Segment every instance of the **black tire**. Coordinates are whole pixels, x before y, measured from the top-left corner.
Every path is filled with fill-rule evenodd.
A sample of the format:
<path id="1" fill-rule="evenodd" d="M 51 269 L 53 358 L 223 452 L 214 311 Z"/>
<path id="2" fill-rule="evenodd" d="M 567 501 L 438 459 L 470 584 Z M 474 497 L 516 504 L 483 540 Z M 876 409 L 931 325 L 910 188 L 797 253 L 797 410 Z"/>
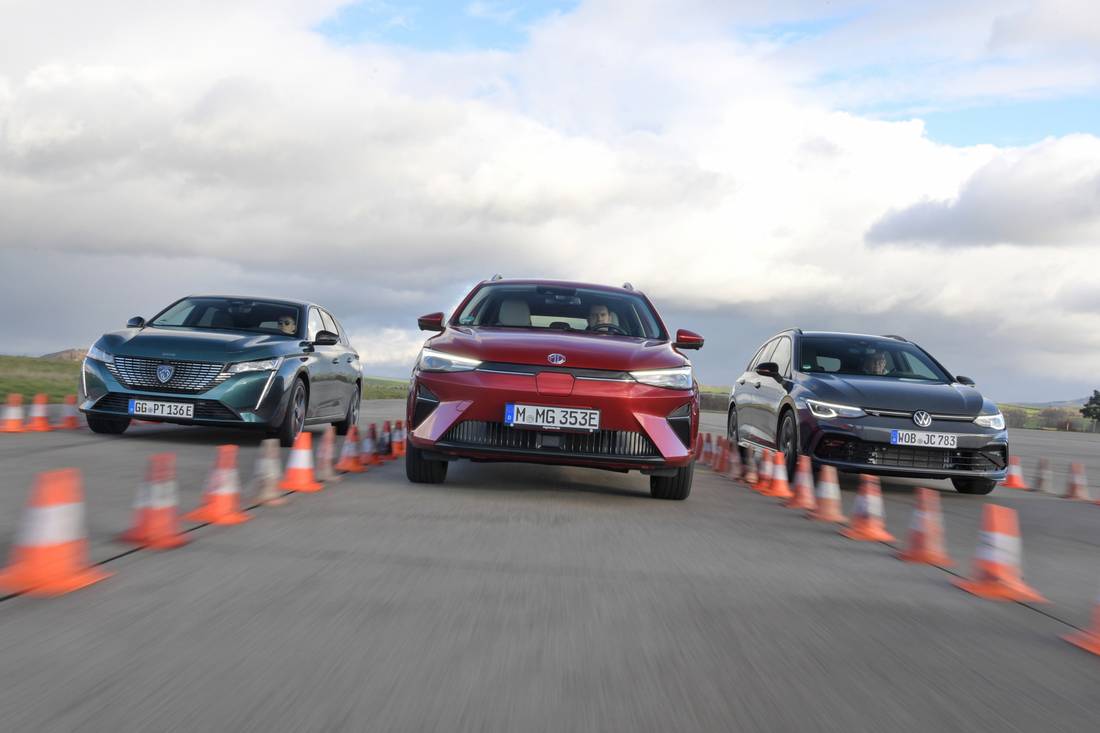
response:
<path id="1" fill-rule="evenodd" d="M 739 443 L 737 434 L 738 430 L 738 416 L 736 406 L 732 405 L 728 411 L 727 424 L 727 439 L 736 447 L 742 465 L 744 465 L 746 460 L 746 455 L 745 450 Z"/>
<path id="2" fill-rule="evenodd" d="M 352 401 L 349 405 L 347 413 L 344 420 L 334 423 L 336 434 L 340 436 L 345 436 L 353 425 L 357 425 L 358 421 L 361 401 L 361 388 L 357 383 Z"/>
<path id="3" fill-rule="evenodd" d="M 89 414 L 85 415 L 88 426 L 92 432 L 100 434 L 111 434 L 115 435 L 124 433 L 131 424 L 131 418 L 127 417 L 123 418 L 112 418 Z"/>
<path id="4" fill-rule="evenodd" d="M 674 476 L 650 476 L 650 491 L 653 498 L 665 500 L 684 500 L 689 496 L 692 485 L 694 466 L 694 462 L 678 469 Z"/>
<path id="5" fill-rule="evenodd" d="M 989 479 L 971 478 L 952 478 L 951 480 L 957 492 L 962 494 L 979 495 L 988 495 L 995 487 L 997 482 Z"/>
<path id="6" fill-rule="evenodd" d="M 283 422 L 278 429 L 276 433 L 282 447 L 292 447 L 297 437 L 304 427 L 308 406 L 308 392 L 303 379 L 296 379 L 290 393 Z"/>
<path id="7" fill-rule="evenodd" d="M 409 442 L 406 449 L 405 464 L 407 479 L 412 483 L 435 484 L 443 483 L 447 475 L 448 461 L 426 459 L 422 451 Z"/>
<path id="8" fill-rule="evenodd" d="M 776 444 L 778 449 L 783 451 L 786 462 L 788 480 L 793 481 L 798 462 L 798 446 L 797 427 L 795 423 L 794 414 L 789 408 L 782 413 L 776 435 Z"/>

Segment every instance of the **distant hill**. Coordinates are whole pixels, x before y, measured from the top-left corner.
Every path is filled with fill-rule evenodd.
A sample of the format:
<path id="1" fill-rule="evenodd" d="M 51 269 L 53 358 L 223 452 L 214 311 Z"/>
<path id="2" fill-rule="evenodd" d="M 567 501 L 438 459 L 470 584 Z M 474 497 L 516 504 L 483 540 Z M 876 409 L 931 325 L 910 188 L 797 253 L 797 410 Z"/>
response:
<path id="1" fill-rule="evenodd" d="M 83 360 L 87 353 L 86 349 L 73 348 L 44 355 L 38 358 L 51 360 L 68 361 L 78 362 Z"/>
<path id="2" fill-rule="evenodd" d="M 1014 403 L 1023 407 L 1045 408 L 1052 407 L 1062 407 L 1079 408 L 1084 406 L 1089 398 L 1085 397 L 1080 399 L 1063 401 L 1057 401 L 1038 403 Z"/>

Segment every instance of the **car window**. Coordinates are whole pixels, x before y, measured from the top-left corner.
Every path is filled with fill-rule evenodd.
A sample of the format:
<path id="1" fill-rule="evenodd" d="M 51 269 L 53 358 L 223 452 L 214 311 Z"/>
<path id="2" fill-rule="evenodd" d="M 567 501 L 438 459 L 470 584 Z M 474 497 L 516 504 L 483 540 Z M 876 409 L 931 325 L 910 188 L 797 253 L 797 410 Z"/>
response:
<path id="1" fill-rule="evenodd" d="M 791 343 L 790 339 L 786 337 L 782 337 L 777 340 L 777 345 L 768 361 L 776 362 L 779 374 L 783 376 L 789 376 L 790 371 Z"/>
<path id="2" fill-rule="evenodd" d="M 456 317 L 457 324 L 470 327 L 483 326 L 505 328 L 550 329 L 614 336 L 658 339 L 668 338 L 654 312 L 642 295 L 633 292 L 553 285 L 505 283 L 486 285 L 479 289 Z"/>
<path id="3" fill-rule="evenodd" d="M 901 368 L 905 371 L 915 375 L 920 378 L 935 380 L 939 378 L 935 374 L 927 364 L 917 359 L 911 354 L 902 352 L 899 355 L 901 363 Z"/>
<path id="4" fill-rule="evenodd" d="M 322 310 L 321 315 L 324 325 L 325 330 L 327 330 L 335 334 L 340 335 L 340 331 L 334 320 L 330 314 Z"/>
<path id="5" fill-rule="evenodd" d="M 951 377 L 941 371 L 932 359 L 912 343 L 893 339 L 853 336 L 830 335 L 826 336 L 804 336 L 801 341 L 800 360 L 801 371 L 808 373 L 829 373 L 889 378 L 950 382 Z"/>
<path id="6" fill-rule="evenodd" d="M 300 311 L 299 306 L 289 303 L 218 297 L 192 297 L 179 301 L 152 318 L 148 324 L 158 327 L 204 328 L 209 329 L 296 335 Z"/>
<path id="7" fill-rule="evenodd" d="M 757 354 L 748 371 L 751 371 L 757 367 L 760 363 L 770 361 L 770 357 L 777 345 L 778 339 L 774 339 L 766 343 Z"/>
<path id="8" fill-rule="evenodd" d="M 310 308 L 309 312 L 308 329 L 307 338 L 311 341 L 315 340 L 318 332 L 324 329 L 324 323 L 319 312 L 316 308 Z"/>

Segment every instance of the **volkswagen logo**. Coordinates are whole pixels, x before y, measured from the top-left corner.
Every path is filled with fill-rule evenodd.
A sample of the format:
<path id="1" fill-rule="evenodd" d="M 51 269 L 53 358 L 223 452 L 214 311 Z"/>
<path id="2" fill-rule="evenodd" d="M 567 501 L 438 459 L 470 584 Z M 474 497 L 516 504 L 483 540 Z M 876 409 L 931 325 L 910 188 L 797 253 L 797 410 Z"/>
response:
<path id="1" fill-rule="evenodd" d="M 920 410 L 913 413 L 913 420 L 916 425 L 920 427 L 929 427 L 932 422 L 932 417 L 927 411 Z"/>
<path id="2" fill-rule="evenodd" d="M 563 354 L 557 353 L 552 353 L 547 356 L 548 362 L 554 365 L 560 365 L 566 363 L 566 358 Z"/>
<path id="3" fill-rule="evenodd" d="M 157 379 L 163 384 L 169 382 L 174 374 L 175 369 L 174 366 L 166 364 L 162 364 L 157 367 L 156 372 Z"/>

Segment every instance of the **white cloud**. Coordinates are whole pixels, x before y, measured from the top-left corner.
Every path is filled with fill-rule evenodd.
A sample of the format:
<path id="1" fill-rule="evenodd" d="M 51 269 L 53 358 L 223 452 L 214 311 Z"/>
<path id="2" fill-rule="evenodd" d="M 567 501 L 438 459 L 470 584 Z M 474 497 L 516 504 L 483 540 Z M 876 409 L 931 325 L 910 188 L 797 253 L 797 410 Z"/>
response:
<path id="1" fill-rule="evenodd" d="M 420 313 L 452 303 L 475 281 L 497 273 L 636 283 L 665 307 L 738 316 L 767 305 L 838 321 L 894 317 L 939 324 L 1013 323 L 1021 340 L 1011 360 L 1019 375 L 1052 368 L 1068 379 L 1100 364 L 1097 349 L 1049 366 L 1044 355 L 1074 349 L 1072 329 L 1100 329 L 1092 312 L 1063 317 L 1056 293 L 1081 285 L 1096 245 L 1043 238 L 1051 223 L 1088 223 L 1061 206 L 1085 178 L 1097 140 L 1083 135 L 1022 151 L 940 146 L 928 140 L 919 121 L 883 122 L 834 110 L 827 96 L 803 86 L 814 68 L 805 50 L 820 46 L 738 40 L 736 23 L 797 19 L 817 4 L 790 2 L 769 16 L 755 4 L 640 3 L 628 14 L 614 3 L 594 2 L 536 24 L 520 52 L 441 53 L 371 45 L 334 46 L 310 30 L 341 3 L 282 2 L 198 3 L 170 6 L 120 1 L 66 8 L 68 22 L 57 27 L 57 7 L 45 2 L 6 13 L 0 32 L 0 250 L 104 262 L 133 277 L 136 256 L 153 255 L 181 275 L 176 286 L 186 293 L 199 272 L 220 269 L 219 282 L 289 286 L 332 306 L 351 329 L 367 363 L 397 370 L 414 356 L 422 335 L 405 330 Z M 1040 265 L 1017 253 L 964 248 L 945 258 L 917 248 L 867 246 L 863 235 L 883 216 L 927 199 L 958 220 L 985 210 L 969 202 L 1000 185 L 1039 224 L 1005 213 L 1006 231 L 989 241 L 1044 241 Z M 891 42 L 926 51 L 940 43 L 961 58 L 983 54 L 995 18 L 1015 8 L 982 3 L 965 11 L 981 28 L 949 31 L 964 13 L 943 3 L 926 12 L 941 36 L 915 34 L 905 12 L 871 14 L 836 36 L 821 58 L 841 69 L 892 56 Z M 924 223 L 922 237 L 949 243 L 951 229 Z M 708 382 L 728 380 L 726 360 L 714 357 Z M 1041 284 L 1005 300 L 1006 283 L 1035 281 Z M 1045 59 L 1031 84 L 1058 85 Z M 1028 209 L 1027 188 L 1057 182 Z M 699 363 L 724 351 L 710 337 Z M 865 98 L 875 87 L 864 83 L 851 96 Z M 100 297 L 126 299 L 124 286 Z"/>

